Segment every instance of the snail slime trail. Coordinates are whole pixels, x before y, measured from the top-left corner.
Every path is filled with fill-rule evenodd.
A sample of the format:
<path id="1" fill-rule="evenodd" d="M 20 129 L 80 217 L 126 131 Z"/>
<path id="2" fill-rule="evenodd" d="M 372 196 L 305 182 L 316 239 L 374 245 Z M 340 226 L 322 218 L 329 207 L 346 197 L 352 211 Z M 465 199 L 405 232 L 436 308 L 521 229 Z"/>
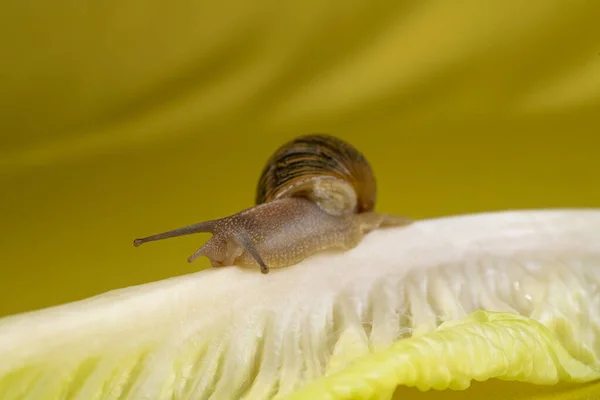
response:
<path id="1" fill-rule="evenodd" d="M 147 242 L 197 233 L 206 232 L 214 234 L 209 240 L 188 258 L 189 263 L 201 256 L 208 257 L 213 267 L 227 266 L 260 267 L 261 273 L 268 273 L 269 269 L 290 266 L 317 252 L 335 248 L 344 250 L 353 248 L 360 242 L 366 233 L 379 228 L 408 225 L 413 221 L 409 218 L 374 212 L 376 197 L 376 183 L 372 169 L 362 153 L 351 145 L 335 137 L 322 134 L 313 134 L 299 137 L 283 145 L 271 156 L 263 170 L 258 182 L 255 206 L 223 218 L 201 222 L 162 233 L 134 240 L 135 247 Z"/>

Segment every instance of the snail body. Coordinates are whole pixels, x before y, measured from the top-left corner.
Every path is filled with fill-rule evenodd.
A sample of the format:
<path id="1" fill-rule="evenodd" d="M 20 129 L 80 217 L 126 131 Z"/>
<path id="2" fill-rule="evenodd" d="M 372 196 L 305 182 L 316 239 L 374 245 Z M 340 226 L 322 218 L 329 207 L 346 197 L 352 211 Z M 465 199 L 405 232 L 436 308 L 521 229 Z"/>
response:
<path id="1" fill-rule="evenodd" d="M 214 235 L 187 260 L 191 262 L 200 256 L 208 257 L 213 267 L 236 265 L 244 267 L 260 267 L 262 273 L 268 273 L 269 269 L 292 265 L 319 251 L 337 248 L 343 250 L 355 247 L 366 233 L 381 227 L 407 225 L 412 221 L 408 218 L 373 212 L 376 195 L 375 179 L 369 164 L 359 151 L 347 143 L 335 137 L 317 134 L 299 137 L 283 145 L 271 156 L 260 177 L 256 194 L 256 205 L 224 218 L 202 222 L 185 227 L 135 240 L 133 245 L 138 246 L 146 242 L 208 231 Z"/>

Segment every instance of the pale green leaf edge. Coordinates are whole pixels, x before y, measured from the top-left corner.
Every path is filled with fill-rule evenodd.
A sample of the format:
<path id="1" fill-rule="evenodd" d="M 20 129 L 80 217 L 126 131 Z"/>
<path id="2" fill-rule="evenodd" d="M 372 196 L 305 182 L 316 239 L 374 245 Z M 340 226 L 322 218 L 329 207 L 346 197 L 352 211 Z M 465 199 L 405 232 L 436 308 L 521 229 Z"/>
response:
<path id="1" fill-rule="evenodd" d="M 367 399 L 390 399 L 398 386 L 414 387 L 420 390 L 466 390 L 473 381 L 484 381 L 493 378 L 506 381 L 515 381 L 543 385 L 553 385 L 559 383 L 587 383 L 600 378 L 600 365 L 597 361 L 591 365 L 587 365 L 573 358 L 550 329 L 533 319 L 512 313 L 477 311 L 462 320 L 444 322 L 435 332 L 420 336 L 399 340 L 388 349 L 363 356 L 342 370 L 312 382 L 289 397 L 288 400 L 312 399 L 316 400 Z"/>

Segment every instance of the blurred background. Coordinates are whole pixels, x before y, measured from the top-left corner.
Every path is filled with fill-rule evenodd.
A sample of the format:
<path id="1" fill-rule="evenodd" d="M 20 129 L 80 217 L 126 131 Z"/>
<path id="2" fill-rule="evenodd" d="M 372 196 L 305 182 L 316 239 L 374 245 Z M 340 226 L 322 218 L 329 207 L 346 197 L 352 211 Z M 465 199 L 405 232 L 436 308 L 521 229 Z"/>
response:
<path id="1" fill-rule="evenodd" d="M 189 0 L 166 2 L 142 0 L 49 2 L 30 0 L 0 4 L 0 255 L 0 316 L 68 302 L 115 289 L 193 272 L 209 266 L 205 258 L 188 265 L 186 258 L 210 236 L 195 235 L 133 248 L 132 239 L 208 219 L 226 216 L 253 205 L 256 181 L 267 158 L 281 144 L 300 134 L 315 132 L 334 134 L 354 144 L 368 156 L 378 180 L 378 210 L 420 218 L 510 209 L 600 206 L 600 3 L 587 1 L 554 2 L 402 1 L 308 1 L 296 2 L 225 0 L 216 2 Z"/>

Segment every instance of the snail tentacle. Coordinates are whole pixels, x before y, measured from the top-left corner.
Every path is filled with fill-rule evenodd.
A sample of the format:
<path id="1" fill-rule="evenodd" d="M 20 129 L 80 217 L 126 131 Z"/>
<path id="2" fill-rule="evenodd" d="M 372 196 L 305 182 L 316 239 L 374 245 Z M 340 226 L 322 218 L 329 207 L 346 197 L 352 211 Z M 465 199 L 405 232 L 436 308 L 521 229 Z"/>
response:
<path id="1" fill-rule="evenodd" d="M 144 243 L 182 236 L 198 233 L 213 233 L 215 227 L 219 220 L 208 220 L 210 221 L 205 221 L 179 228 L 161 233 L 142 238 L 134 239 L 134 246 L 137 247 Z"/>
<path id="2" fill-rule="evenodd" d="M 260 268 L 262 273 L 265 274 L 269 272 L 269 267 L 265 263 L 262 258 L 260 254 L 254 245 L 250 236 L 246 230 L 242 228 L 237 230 L 234 235 L 237 242 L 244 248 L 245 248 L 255 261 L 256 261 Z"/>

